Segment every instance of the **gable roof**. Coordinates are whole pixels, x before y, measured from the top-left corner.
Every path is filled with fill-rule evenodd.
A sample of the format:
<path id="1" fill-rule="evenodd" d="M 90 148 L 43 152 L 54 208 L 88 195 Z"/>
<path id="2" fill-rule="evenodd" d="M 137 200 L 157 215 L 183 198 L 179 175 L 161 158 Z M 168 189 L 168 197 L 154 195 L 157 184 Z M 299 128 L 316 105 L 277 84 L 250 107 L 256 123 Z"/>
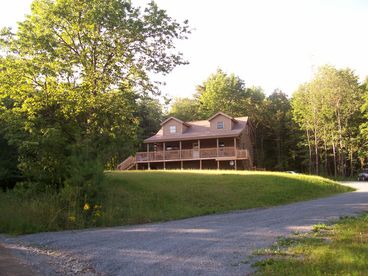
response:
<path id="1" fill-rule="evenodd" d="M 235 118 L 228 115 L 222 112 L 218 112 L 212 116 L 207 120 L 210 121 L 220 115 L 221 115 L 228 118 L 234 122 L 236 122 L 236 119 Z"/>
<path id="2" fill-rule="evenodd" d="M 189 125 L 185 122 L 172 116 L 163 121 L 160 125 L 162 126 L 168 122 L 168 121 L 173 120 L 174 120 L 180 123 L 189 127 Z"/>
<path id="3" fill-rule="evenodd" d="M 185 132 L 181 134 L 169 135 L 163 135 L 163 129 L 161 128 L 155 135 L 144 140 L 144 143 L 151 143 L 158 142 L 186 140 L 201 139 L 219 138 L 232 137 L 238 137 L 241 133 L 247 126 L 248 121 L 248 117 L 239 117 L 233 118 L 234 122 L 233 129 L 229 130 L 225 130 L 223 129 L 219 130 L 215 129 L 211 129 L 209 120 L 194 121 L 185 123 L 189 126 Z M 167 118 L 163 123 L 168 120 Z M 225 116 L 229 117 L 228 115 Z"/>

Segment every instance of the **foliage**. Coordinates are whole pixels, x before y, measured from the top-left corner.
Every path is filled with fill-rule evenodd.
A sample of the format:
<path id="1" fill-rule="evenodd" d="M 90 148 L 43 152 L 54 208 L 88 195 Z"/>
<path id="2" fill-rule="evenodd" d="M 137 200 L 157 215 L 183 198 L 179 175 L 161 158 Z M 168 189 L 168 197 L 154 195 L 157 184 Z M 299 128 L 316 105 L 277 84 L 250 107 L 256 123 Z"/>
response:
<path id="1" fill-rule="evenodd" d="M 103 167 L 95 158 L 91 157 L 88 149 L 84 145 L 83 147 L 74 149 L 75 153 L 71 155 L 69 163 L 68 174 L 64 182 L 64 187 L 61 193 L 61 198 L 65 206 L 68 206 L 67 213 L 68 211 L 68 217 L 74 217 L 76 221 L 80 221 L 84 223 L 88 226 L 91 221 L 94 209 L 93 206 L 101 206 L 101 186 L 104 178 Z M 83 219 L 79 217 L 83 215 Z"/>
<path id="2" fill-rule="evenodd" d="M 299 161 L 297 155 L 297 150 L 296 146 L 300 136 L 298 130 L 292 120 L 292 113 L 290 101 L 286 94 L 285 94 L 280 90 L 276 89 L 264 102 L 262 118 L 261 124 L 258 127 L 265 140 L 265 144 L 262 146 L 265 152 L 264 154 L 268 157 L 262 162 L 266 168 L 270 168 L 278 170 L 300 170 L 298 165 Z"/>
<path id="3" fill-rule="evenodd" d="M 91 159 L 108 167 L 113 167 L 137 147 L 137 132 L 139 124 L 139 94 L 157 93 L 156 84 L 147 76 L 151 73 L 169 73 L 176 65 L 185 64 L 181 54 L 175 51 L 174 43 L 176 39 L 185 39 L 189 32 L 187 23 L 179 24 L 152 2 L 143 10 L 133 7 L 130 1 L 117 0 L 99 1 L 56 0 L 58 1 L 34 0 L 31 12 L 19 26 L 17 33 L 12 33 L 10 29 L 3 29 L 1 34 L 0 81 L 0 121 L 5 124 L 4 138 L 19 152 L 18 166 L 22 173 L 28 180 L 58 189 L 64 185 L 64 181 L 69 177 L 75 150 L 83 147 Z"/>
<path id="4" fill-rule="evenodd" d="M 210 75 L 208 79 L 202 85 L 197 87 L 197 94 L 196 96 L 199 100 L 200 104 L 200 113 L 207 118 L 219 111 L 226 113 L 233 116 L 244 116 L 245 113 L 249 113 L 250 112 L 246 109 L 251 106 L 253 100 L 260 100 L 254 95 L 259 91 L 254 91 L 251 89 L 247 89 L 243 80 L 239 77 L 233 74 L 228 75 L 219 68 L 216 73 Z M 261 94 L 259 98 L 263 98 Z"/>
<path id="5" fill-rule="evenodd" d="M 319 174 L 322 167 L 324 174 L 329 174 L 345 176 L 354 174 L 354 162 L 361 149 L 363 140 L 359 139 L 359 125 L 362 121 L 362 117 L 360 113 L 360 108 L 363 103 L 363 91 L 358 82 L 358 78 L 351 69 L 336 69 L 330 66 L 325 66 L 320 68 L 312 81 L 301 86 L 293 96 L 292 102 L 294 119 L 305 133 L 306 140 L 305 144 L 308 148 L 309 162 L 309 171 Z M 345 171 L 348 165 L 349 160 L 350 172 Z"/>
<path id="6" fill-rule="evenodd" d="M 262 275 L 364 275 L 368 268 L 367 262 L 365 261 L 368 256 L 368 237 L 367 233 L 368 221 L 368 215 L 364 214 L 355 218 L 345 218 L 330 226 L 323 225 L 316 225 L 311 233 L 299 234 L 292 238 L 293 242 L 281 247 L 278 252 L 260 263 L 257 274 Z"/>
<path id="7" fill-rule="evenodd" d="M 368 137 L 367 125 L 364 118 L 368 118 L 368 97 L 366 84 L 360 85 L 357 77 L 351 69 L 338 69 L 327 65 L 320 68 L 311 82 L 301 85 L 290 100 L 283 92 L 277 89 L 267 98 L 262 89 L 255 87 L 246 88 L 244 80 L 233 74 L 229 75 L 219 69 L 198 87 L 193 99 L 187 98 L 177 99 L 172 106 L 169 114 L 185 120 L 206 119 L 218 111 L 222 111 L 233 116 L 249 116 L 253 126 L 253 135 L 255 159 L 256 166 L 272 170 L 295 170 L 318 174 L 343 177 L 352 176 L 366 165 L 368 146 L 366 142 Z M 366 115 L 363 116 L 360 110 Z"/>
<path id="8" fill-rule="evenodd" d="M 203 119 L 207 119 L 200 111 L 200 107 L 199 100 L 194 98 L 175 98 L 174 101 L 171 106 L 168 116 L 172 116 L 177 118 L 183 121 L 193 121 Z"/>
<path id="9" fill-rule="evenodd" d="M 244 80 L 234 74 L 229 75 L 220 69 L 215 73 L 210 75 L 202 85 L 198 86 L 193 98 L 179 98 L 175 100 L 170 109 L 169 115 L 173 116 L 185 121 L 206 119 L 218 111 L 222 111 L 234 117 L 249 116 L 251 122 L 253 126 L 252 132 L 254 144 L 255 160 L 256 166 L 274 170 L 300 170 L 299 160 L 296 145 L 299 140 L 300 134 L 291 117 L 291 108 L 289 100 L 283 91 L 277 90 L 267 98 L 262 89 L 258 87 L 246 87 Z"/>
<path id="10" fill-rule="evenodd" d="M 363 117 L 359 126 L 359 130 L 357 130 L 361 132 L 356 136 L 355 135 L 355 140 L 354 142 L 359 144 L 360 146 L 359 150 L 358 151 L 358 158 L 360 162 L 361 168 L 362 168 L 367 164 L 368 158 L 367 159 L 368 153 L 368 125 L 367 121 L 368 117 L 368 76 L 365 81 L 362 85 L 361 87 L 364 92 L 363 99 L 363 105 L 361 106 L 361 110 L 363 114 Z"/>
<path id="11" fill-rule="evenodd" d="M 17 151 L 15 147 L 9 145 L 7 140 L 0 134 L 0 157 L 1 155 L 0 162 L 0 189 L 5 190 L 9 188 L 13 188 L 15 184 L 20 178 L 20 173 L 17 167 L 17 159 L 18 155 Z"/>
<path id="12" fill-rule="evenodd" d="M 137 118 L 138 116 L 140 118 L 139 129 L 139 136 L 138 140 L 141 141 L 155 134 L 161 128 L 160 124 L 163 120 L 163 116 L 162 104 L 156 99 L 146 96 L 143 97 L 138 100 Z"/>
<path id="13" fill-rule="evenodd" d="M 324 178 L 304 175 L 294 175 L 283 173 L 259 172 L 209 171 L 173 171 L 107 172 L 102 185 L 93 185 L 100 182 L 99 177 L 91 174 L 98 164 L 84 162 L 86 156 L 79 160 L 72 161 L 75 167 L 67 181 L 68 187 L 62 194 L 50 193 L 16 194 L 17 190 L 0 194 L 0 232 L 15 233 L 25 233 L 79 228 L 95 226 L 106 226 L 130 224 L 169 220 L 214 213 L 219 213 L 232 210 L 271 206 L 320 197 L 351 190 L 351 189 Z M 89 198 L 75 196 L 84 189 Z M 101 190 L 97 194 L 95 186 Z M 73 189 L 79 189 L 77 194 Z M 82 175 L 83 179 L 76 176 Z"/>

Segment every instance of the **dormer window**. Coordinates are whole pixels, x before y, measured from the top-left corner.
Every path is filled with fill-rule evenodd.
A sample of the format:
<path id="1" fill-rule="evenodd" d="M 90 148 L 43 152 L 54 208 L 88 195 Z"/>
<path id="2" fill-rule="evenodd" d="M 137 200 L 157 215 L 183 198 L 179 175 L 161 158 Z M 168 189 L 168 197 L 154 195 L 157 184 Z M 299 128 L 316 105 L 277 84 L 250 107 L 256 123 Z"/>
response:
<path id="1" fill-rule="evenodd" d="M 169 131 L 171 135 L 172 134 L 176 133 L 177 130 L 175 125 L 173 125 L 169 127 Z"/>
<path id="2" fill-rule="evenodd" d="M 223 121 L 219 121 L 218 123 L 217 121 L 217 129 L 224 129 L 224 122 Z"/>

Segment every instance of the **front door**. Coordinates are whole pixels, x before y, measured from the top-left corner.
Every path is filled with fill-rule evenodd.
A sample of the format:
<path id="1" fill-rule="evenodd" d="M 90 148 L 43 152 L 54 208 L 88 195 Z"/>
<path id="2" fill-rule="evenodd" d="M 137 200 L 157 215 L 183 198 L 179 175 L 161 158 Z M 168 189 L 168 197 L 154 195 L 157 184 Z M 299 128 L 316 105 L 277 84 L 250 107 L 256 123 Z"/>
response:
<path id="1" fill-rule="evenodd" d="M 219 145 L 219 156 L 221 157 L 225 156 L 224 147 L 225 149 L 225 143 L 221 141 L 220 141 L 218 145 Z"/>
<path id="2" fill-rule="evenodd" d="M 193 145 L 193 158 L 199 158 L 199 149 L 198 142 L 194 142 Z"/>

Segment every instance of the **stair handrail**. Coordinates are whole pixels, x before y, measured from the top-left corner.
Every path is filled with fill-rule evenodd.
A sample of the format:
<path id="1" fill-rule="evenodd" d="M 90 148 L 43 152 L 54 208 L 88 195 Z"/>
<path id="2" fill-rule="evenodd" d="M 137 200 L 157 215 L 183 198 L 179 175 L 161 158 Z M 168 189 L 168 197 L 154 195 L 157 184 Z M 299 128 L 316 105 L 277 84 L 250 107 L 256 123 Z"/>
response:
<path id="1" fill-rule="evenodd" d="M 135 157 L 131 156 L 130 156 L 127 158 L 117 166 L 117 169 L 120 170 L 125 170 L 132 165 L 135 161 Z"/>

